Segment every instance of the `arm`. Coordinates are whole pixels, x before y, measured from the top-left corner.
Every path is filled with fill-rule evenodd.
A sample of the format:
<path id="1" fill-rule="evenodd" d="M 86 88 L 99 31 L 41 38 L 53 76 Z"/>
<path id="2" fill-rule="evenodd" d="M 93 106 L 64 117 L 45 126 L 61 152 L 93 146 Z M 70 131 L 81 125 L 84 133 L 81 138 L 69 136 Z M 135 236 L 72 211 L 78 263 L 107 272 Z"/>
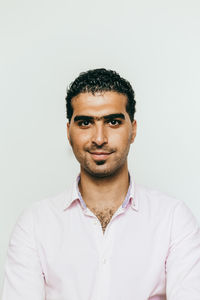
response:
<path id="1" fill-rule="evenodd" d="M 166 284 L 167 300 L 200 300 L 200 229 L 198 224 L 195 218 L 188 207 L 183 202 L 179 202 L 174 211 L 171 234 L 171 242 L 169 251 L 168 256 L 166 262 L 166 277 L 167 279 Z"/>
<path id="2" fill-rule="evenodd" d="M 6 262 L 5 269 L 5 275 L 3 289 L 2 300 L 45 300 L 44 278 L 37 251 L 34 233 L 34 225 L 33 218 L 31 210 L 23 214 L 19 219 L 15 227 L 11 237 L 8 249 Z"/>

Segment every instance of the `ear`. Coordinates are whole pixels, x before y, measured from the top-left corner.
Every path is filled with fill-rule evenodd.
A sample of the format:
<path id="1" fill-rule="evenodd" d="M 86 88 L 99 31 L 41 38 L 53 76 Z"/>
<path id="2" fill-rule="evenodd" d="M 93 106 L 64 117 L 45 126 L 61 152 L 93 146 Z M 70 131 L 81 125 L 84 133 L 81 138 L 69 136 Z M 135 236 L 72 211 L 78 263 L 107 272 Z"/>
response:
<path id="1" fill-rule="evenodd" d="M 131 139 L 131 143 L 133 143 L 135 139 L 137 130 L 137 123 L 135 119 L 131 124 L 132 124 L 132 130 Z"/>
<path id="2" fill-rule="evenodd" d="M 70 133 L 69 132 L 70 128 L 70 124 L 68 121 L 67 126 L 67 137 L 70 144 L 71 145 Z"/>

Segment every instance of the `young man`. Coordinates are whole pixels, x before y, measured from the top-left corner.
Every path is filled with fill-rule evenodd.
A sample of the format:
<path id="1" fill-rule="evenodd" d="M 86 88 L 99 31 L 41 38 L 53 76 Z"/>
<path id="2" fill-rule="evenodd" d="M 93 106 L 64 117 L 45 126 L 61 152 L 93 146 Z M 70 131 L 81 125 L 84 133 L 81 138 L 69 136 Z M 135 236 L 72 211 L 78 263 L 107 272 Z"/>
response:
<path id="1" fill-rule="evenodd" d="M 80 173 L 72 188 L 57 196 L 36 203 L 20 217 L 10 240 L 2 300 L 164 300 L 200 300 L 200 229 L 193 215 L 184 203 L 152 190 L 136 185 L 128 171 L 127 158 L 130 146 L 136 135 L 136 122 L 134 118 L 135 106 L 134 93 L 130 84 L 113 71 L 102 69 L 96 69 L 81 74 L 69 87 L 66 98 L 68 123 L 67 128 L 68 138 L 76 157 L 80 164 Z"/>

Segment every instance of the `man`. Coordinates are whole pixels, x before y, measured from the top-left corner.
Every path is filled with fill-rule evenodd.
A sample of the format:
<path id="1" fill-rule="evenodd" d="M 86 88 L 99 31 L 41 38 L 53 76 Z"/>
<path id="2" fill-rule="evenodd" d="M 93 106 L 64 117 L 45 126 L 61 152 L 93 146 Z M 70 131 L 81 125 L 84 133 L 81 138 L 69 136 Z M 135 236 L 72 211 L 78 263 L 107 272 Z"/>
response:
<path id="1" fill-rule="evenodd" d="M 72 188 L 59 195 L 36 203 L 20 217 L 11 238 L 8 251 L 2 300 L 144 300 L 200 300 L 200 230 L 196 220 L 189 209 L 184 203 L 157 192 L 137 185 L 128 171 L 127 158 L 130 146 L 136 135 L 135 104 L 134 93 L 129 82 L 122 78 L 114 70 L 96 69 L 81 74 L 69 87 L 66 98 L 68 123 L 67 128 L 68 138 L 74 153 L 80 165 L 80 173 Z"/>

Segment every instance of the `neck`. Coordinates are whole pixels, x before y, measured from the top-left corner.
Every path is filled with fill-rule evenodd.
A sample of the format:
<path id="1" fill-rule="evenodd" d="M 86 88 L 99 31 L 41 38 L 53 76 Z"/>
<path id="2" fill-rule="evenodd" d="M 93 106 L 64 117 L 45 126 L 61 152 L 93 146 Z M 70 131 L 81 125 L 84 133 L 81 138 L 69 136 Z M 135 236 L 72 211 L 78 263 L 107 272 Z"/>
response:
<path id="1" fill-rule="evenodd" d="M 127 193 L 129 185 L 129 177 L 127 163 L 120 170 L 111 176 L 106 177 L 102 178 L 92 176 L 83 170 L 81 170 L 81 178 L 79 184 L 79 188 L 82 196 L 88 208 L 93 207 L 101 209 L 105 208 L 114 207 L 119 207 L 123 202 Z"/>

